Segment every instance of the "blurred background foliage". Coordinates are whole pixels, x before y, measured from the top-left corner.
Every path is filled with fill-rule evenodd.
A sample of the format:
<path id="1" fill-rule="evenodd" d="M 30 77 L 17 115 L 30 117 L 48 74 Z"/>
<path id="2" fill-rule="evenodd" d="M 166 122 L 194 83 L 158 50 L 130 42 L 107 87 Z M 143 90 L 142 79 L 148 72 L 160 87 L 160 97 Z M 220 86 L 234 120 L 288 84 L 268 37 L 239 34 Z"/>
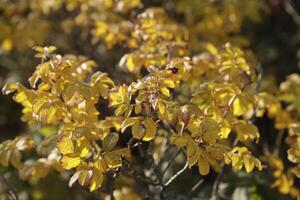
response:
<path id="1" fill-rule="evenodd" d="M 130 27 L 127 19 L 132 19 L 145 8 L 154 7 L 162 7 L 172 19 L 179 23 L 184 24 L 190 33 L 190 54 L 201 52 L 203 45 L 209 42 L 215 45 L 222 45 L 228 41 L 242 48 L 247 54 L 252 63 L 262 66 L 264 73 L 263 87 L 275 92 L 275 87 L 291 73 L 299 73 L 300 15 L 300 1 L 296 0 L 145 0 L 141 1 L 135 0 L 121 1 L 126 3 L 112 4 L 113 0 L 0 0 L 0 85 L 3 86 L 5 82 L 19 81 L 27 85 L 26 78 L 30 76 L 38 61 L 33 59 L 32 46 L 37 45 L 41 46 L 52 45 L 58 47 L 60 53 L 68 53 L 84 55 L 99 64 L 99 70 L 108 72 L 113 79 L 122 82 L 129 82 L 130 75 L 126 78 L 117 66 L 120 59 L 126 52 L 126 43 L 121 43 L 127 40 Z M 66 180 L 53 172 L 44 179 L 32 179 L 27 182 L 20 182 L 16 170 L 0 168 L 1 173 L 5 173 L 5 177 L 20 193 L 20 199 L 77 199 L 96 199 L 97 195 L 90 193 L 79 187 L 68 188 Z M 272 175 L 267 173 L 261 174 L 257 172 L 249 175 L 242 172 L 236 173 L 228 171 L 220 188 L 224 188 L 224 199 L 229 197 L 236 200 L 247 199 L 255 200 L 266 199 L 288 199 L 290 197 L 283 195 L 268 186 Z M 21 107 L 15 103 L 7 96 L 0 95 L 1 106 L 0 111 L 0 142 L 26 132 L 41 131 L 37 129 L 28 129 L 25 124 L 21 122 Z M 186 173 L 181 180 L 180 188 L 175 188 L 178 192 L 177 197 L 182 193 L 187 192 L 197 181 L 198 170 L 192 170 Z M 270 144 L 274 143 L 273 135 L 276 130 L 272 128 L 270 120 L 264 118 L 257 121 L 258 126 L 263 128 L 262 140 Z M 202 185 L 195 193 L 199 193 L 199 199 L 206 197 L 206 185 Z M 207 184 L 213 183 L 217 175 L 212 173 L 204 178 Z M 1 194 L 0 188 L 0 199 L 6 199 L 5 194 Z"/>

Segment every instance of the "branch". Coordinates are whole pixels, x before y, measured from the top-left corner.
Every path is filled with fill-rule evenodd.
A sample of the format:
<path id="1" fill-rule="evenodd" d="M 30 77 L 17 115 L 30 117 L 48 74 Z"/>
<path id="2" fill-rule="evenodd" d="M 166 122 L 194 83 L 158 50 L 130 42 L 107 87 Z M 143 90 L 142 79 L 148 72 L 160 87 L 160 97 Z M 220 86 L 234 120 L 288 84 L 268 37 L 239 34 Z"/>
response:
<path id="1" fill-rule="evenodd" d="M 169 130 L 171 130 L 169 131 L 173 134 L 177 134 L 176 133 L 170 125 L 164 120 L 162 120 L 162 123 L 165 128 Z"/>
<path id="2" fill-rule="evenodd" d="M 142 147 L 141 146 L 140 144 L 138 147 L 139 152 L 141 153 L 141 157 L 145 158 L 150 161 L 151 165 L 151 167 L 153 170 L 153 172 L 158 182 L 157 184 L 155 183 L 156 186 L 160 186 L 161 188 L 160 195 L 160 199 L 168 199 L 167 195 L 164 190 L 165 190 L 165 189 L 162 178 L 160 174 L 159 170 L 155 164 L 155 163 L 154 159 L 152 155 L 146 154 L 145 153 Z"/>
<path id="3" fill-rule="evenodd" d="M 187 160 L 183 168 L 180 170 L 169 179 L 164 185 L 164 186 L 168 186 L 169 185 L 179 176 L 188 168 L 188 162 Z"/>
<path id="4" fill-rule="evenodd" d="M 198 181 L 197 182 L 192 188 L 189 192 L 188 194 L 189 198 L 195 190 L 196 191 L 199 186 L 204 182 L 204 179 L 202 178 Z"/>
<path id="5" fill-rule="evenodd" d="M 170 152 L 168 151 L 171 151 L 172 148 L 176 148 L 177 150 L 177 147 L 175 146 L 171 146 L 165 150 L 164 151 L 164 155 L 166 155 Z M 160 159 L 157 165 L 159 168 L 165 160 L 161 158 Z"/>
<path id="6" fill-rule="evenodd" d="M 160 199 L 168 199 L 168 197 L 165 191 L 165 185 L 163 183 L 162 177 L 159 171 L 159 170 L 155 164 L 154 159 L 152 156 L 149 156 L 151 163 L 152 166 L 150 167 L 153 167 L 153 171 L 155 176 L 156 176 L 156 178 L 158 181 L 158 186 L 162 187 L 161 188 L 160 195 Z"/>
<path id="7" fill-rule="evenodd" d="M 109 186 L 110 200 L 115 200 L 113 193 L 114 191 L 114 177 L 112 176 L 113 177 L 109 177 L 110 182 Z"/>
<path id="8" fill-rule="evenodd" d="M 216 179 L 213 185 L 212 193 L 212 197 L 216 198 L 218 195 L 218 193 L 219 185 L 223 177 L 224 172 L 225 168 L 225 164 L 224 161 L 221 165 L 221 170 Z"/>
<path id="9" fill-rule="evenodd" d="M 284 3 L 284 8 L 287 13 L 292 16 L 292 17 L 296 24 L 300 26 L 300 16 L 296 9 L 295 8 L 295 7 L 292 1 L 290 0 L 285 0 Z"/>
<path id="10" fill-rule="evenodd" d="M 284 134 L 284 129 L 281 129 L 278 133 L 278 135 L 277 135 L 274 147 L 273 154 L 274 156 L 278 157 L 278 155 L 280 151 L 282 141 Z"/>
<path id="11" fill-rule="evenodd" d="M 150 185 L 156 186 L 161 185 L 157 182 L 155 182 L 147 177 L 143 174 L 139 172 L 132 166 L 131 165 L 129 161 L 127 159 L 123 158 L 122 158 L 125 164 L 126 163 L 128 165 L 128 169 L 131 170 L 132 170 L 132 175 L 133 175 L 138 179 L 141 181 L 146 183 Z M 126 173 L 130 175 L 130 171 L 129 174 L 128 172 L 124 170 L 125 174 Z"/>
<path id="12" fill-rule="evenodd" d="M 257 72 L 257 84 L 255 88 L 256 93 L 258 93 L 260 90 L 262 82 L 262 77 L 264 73 L 263 69 L 260 63 L 255 67 L 255 68 Z"/>
<path id="13" fill-rule="evenodd" d="M 162 177 L 163 179 L 164 175 L 169 168 L 172 164 L 176 157 L 180 154 L 181 150 L 180 148 L 178 149 L 177 149 L 176 153 L 172 156 L 168 163 L 166 167 L 163 171 L 162 173 Z M 184 132 L 185 125 L 183 124 L 180 130 L 180 135 L 183 135 L 183 130 Z"/>
<path id="14" fill-rule="evenodd" d="M 4 186 L 5 184 L 6 189 L 8 193 L 9 199 L 12 200 L 19 200 L 17 193 L 14 188 L 10 185 L 9 185 L 4 176 L 0 173 L 0 181 Z"/>
<path id="15" fill-rule="evenodd" d="M 218 195 L 219 185 L 223 177 L 225 169 L 225 164 L 223 161 L 221 165 L 221 170 L 216 179 L 213 186 L 212 193 L 212 197 L 217 198 Z M 233 147 L 237 145 L 238 141 L 238 139 L 236 138 L 233 143 Z"/>
<path id="16" fill-rule="evenodd" d="M 229 112 L 231 107 L 238 95 L 236 93 L 235 95 L 231 97 L 231 98 L 226 106 L 226 108 L 223 113 L 222 117 L 225 118 Z"/>
<path id="17" fill-rule="evenodd" d="M 166 172 L 170 167 L 173 163 L 173 162 L 178 155 L 180 154 L 181 150 L 182 149 L 177 149 L 176 153 L 174 154 L 173 155 L 169 161 L 168 162 L 167 166 L 166 167 L 162 172 L 162 176 L 163 178 Z"/>

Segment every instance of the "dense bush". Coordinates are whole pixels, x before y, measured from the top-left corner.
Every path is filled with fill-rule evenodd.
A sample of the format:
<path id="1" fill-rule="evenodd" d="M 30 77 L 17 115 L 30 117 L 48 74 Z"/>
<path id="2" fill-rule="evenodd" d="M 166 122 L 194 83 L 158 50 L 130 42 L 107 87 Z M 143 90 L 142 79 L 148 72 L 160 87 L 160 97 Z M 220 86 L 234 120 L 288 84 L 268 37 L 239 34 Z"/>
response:
<path id="1" fill-rule="evenodd" d="M 17 1 L 1 0 L 0 5 L 0 68 L 4 95 L 10 94 L 19 107 L 2 95 L 0 124 L 3 134 L 0 146 L 0 199 L 115 199 L 119 200 L 152 199 L 296 199 L 300 198 L 299 180 L 300 176 L 300 77 L 297 67 L 297 46 L 300 40 L 300 17 L 297 11 L 297 4 L 288 0 L 277 1 L 273 0 L 168 0 L 164 1 L 116 0 L 37 0 Z"/>

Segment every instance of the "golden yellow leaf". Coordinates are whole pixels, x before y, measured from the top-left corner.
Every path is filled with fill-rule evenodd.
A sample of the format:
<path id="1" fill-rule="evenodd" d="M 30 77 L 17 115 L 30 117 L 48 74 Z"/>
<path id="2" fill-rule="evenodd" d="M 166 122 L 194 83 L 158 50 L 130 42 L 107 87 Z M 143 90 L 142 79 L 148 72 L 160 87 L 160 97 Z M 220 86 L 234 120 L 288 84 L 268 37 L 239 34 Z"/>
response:
<path id="1" fill-rule="evenodd" d="M 247 173 L 249 173 L 253 171 L 254 167 L 254 160 L 249 157 L 250 156 L 245 156 L 244 159 L 243 163 L 244 162 L 245 169 Z"/>
<path id="2" fill-rule="evenodd" d="M 144 123 L 146 130 L 145 134 L 143 138 L 144 141 L 148 141 L 152 140 L 155 136 L 156 135 L 157 127 L 156 123 L 151 119 L 153 118 L 147 117 L 144 122 Z"/>
<path id="3" fill-rule="evenodd" d="M 62 164 L 62 167 L 66 169 L 71 169 L 76 167 L 80 164 L 81 160 L 80 157 L 73 157 L 63 156 L 60 160 Z"/>
<path id="4" fill-rule="evenodd" d="M 72 139 L 68 137 L 65 136 L 63 137 L 58 141 L 57 146 L 58 149 L 60 153 L 65 154 L 69 154 L 74 153 L 74 147 Z"/>
<path id="5" fill-rule="evenodd" d="M 90 182 L 90 186 L 89 188 L 91 192 L 94 191 L 100 187 L 103 181 L 103 174 L 100 172 L 96 170 L 93 170 L 93 174 Z"/>
<path id="6" fill-rule="evenodd" d="M 204 140 L 210 143 L 215 143 L 217 139 L 219 139 L 220 138 L 219 133 L 220 132 L 219 125 L 214 119 L 207 117 L 205 117 L 202 121 L 200 125 L 202 135 L 203 139 Z"/>
<path id="7" fill-rule="evenodd" d="M 104 157 L 100 157 L 99 159 L 98 157 L 94 163 L 94 168 L 95 168 L 103 173 L 105 173 L 107 169 L 107 166 L 103 158 Z"/>
<path id="8" fill-rule="evenodd" d="M 251 123 L 247 123 L 247 122 L 240 121 L 235 127 L 237 133 L 237 137 L 240 141 L 244 142 L 247 141 L 256 140 L 257 143 L 260 136 L 257 127 Z"/>
<path id="9" fill-rule="evenodd" d="M 199 160 L 201 152 L 200 153 L 200 148 L 196 145 L 193 143 L 191 143 L 187 145 L 187 153 L 189 168 L 190 168 Z"/>
<path id="10" fill-rule="evenodd" d="M 169 97 L 170 96 L 170 92 L 168 88 L 166 87 L 161 87 L 159 88 L 161 93 L 166 96 Z"/>
<path id="11" fill-rule="evenodd" d="M 191 141 L 192 143 L 192 139 L 189 135 L 177 136 L 179 135 L 174 135 L 171 139 L 172 143 L 176 145 L 178 147 L 183 147 L 187 146 Z"/>
<path id="12" fill-rule="evenodd" d="M 200 156 L 198 160 L 199 172 L 201 175 L 207 175 L 209 173 L 210 169 L 210 168 L 209 164 L 207 160 L 201 156 Z"/>
<path id="13" fill-rule="evenodd" d="M 19 151 L 15 149 L 16 150 L 12 150 L 10 157 L 10 162 L 14 167 L 18 169 L 19 168 L 21 167 L 21 155 L 20 151 Z"/>
<path id="14" fill-rule="evenodd" d="M 130 105 L 130 101 L 131 97 L 127 87 L 128 86 L 122 85 L 120 86 L 119 86 L 118 90 L 109 92 L 108 96 L 110 101 L 110 102 L 109 106 L 114 107 L 116 107 L 115 114 L 116 115 L 118 116 L 123 114 L 124 112 L 127 117 L 130 115 L 130 114 L 134 106 Z"/>
<path id="15" fill-rule="evenodd" d="M 102 141 L 102 147 L 104 151 L 109 151 L 114 148 L 119 140 L 119 134 L 115 133 L 109 133 Z"/>
<path id="16" fill-rule="evenodd" d="M 79 184 L 83 186 L 87 185 L 89 180 L 87 179 L 90 179 L 91 173 L 92 171 L 87 169 L 85 170 L 80 170 L 79 172 L 79 176 L 78 180 Z"/>
<path id="17" fill-rule="evenodd" d="M 2 92 L 6 95 L 7 95 L 19 89 L 20 88 L 19 83 L 17 83 L 11 82 L 13 83 L 9 83 L 5 84 L 3 88 L 2 87 Z"/>
<path id="18" fill-rule="evenodd" d="M 3 40 L 1 46 L 4 51 L 11 51 L 13 47 L 13 42 L 11 38 L 7 38 Z"/>
<path id="19" fill-rule="evenodd" d="M 132 133 L 133 137 L 138 139 L 140 140 L 144 137 L 145 133 L 145 129 L 141 127 L 141 125 L 140 121 L 137 121 L 137 122 L 133 124 L 132 129 Z"/>
<path id="20" fill-rule="evenodd" d="M 140 117 L 131 117 L 126 119 L 122 122 L 121 127 L 121 132 L 123 133 L 126 129 L 126 128 L 131 126 L 135 124 L 136 122 L 140 121 Z"/>

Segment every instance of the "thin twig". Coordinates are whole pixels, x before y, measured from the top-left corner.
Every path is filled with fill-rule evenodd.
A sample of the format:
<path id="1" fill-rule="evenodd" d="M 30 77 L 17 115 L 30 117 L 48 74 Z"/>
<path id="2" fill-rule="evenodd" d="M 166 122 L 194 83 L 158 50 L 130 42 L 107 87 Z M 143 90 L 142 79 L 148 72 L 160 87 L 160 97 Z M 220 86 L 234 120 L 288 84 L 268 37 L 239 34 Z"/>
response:
<path id="1" fill-rule="evenodd" d="M 171 146 L 164 151 L 164 155 L 166 155 L 170 152 L 168 151 L 171 151 L 172 148 L 176 148 L 177 150 L 177 147 L 175 146 Z M 157 166 L 161 166 L 164 161 L 165 160 L 161 158 L 158 163 Z M 166 143 L 166 145 L 167 145 L 167 144 Z"/>
<path id="2" fill-rule="evenodd" d="M 278 157 L 278 155 L 280 151 L 282 141 L 284 134 L 284 129 L 281 129 L 278 133 L 278 135 L 277 135 L 274 147 L 273 154 L 274 156 Z"/>
<path id="3" fill-rule="evenodd" d="M 232 96 L 227 105 L 226 108 L 223 113 L 222 117 L 225 118 L 229 112 L 231 107 L 238 95 L 236 94 L 233 96 Z"/>
<path id="4" fill-rule="evenodd" d="M 159 170 L 155 164 L 154 160 L 155 159 L 151 156 L 148 157 L 150 158 L 153 169 L 154 174 L 159 183 L 159 185 L 161 188 L 160 195 L 160 199 L 168 199 L 168 197 L 165 191 L 165 187 L 163 182 L 162 177 L 159 171 Z"/>
<path id="5" fill-rule="evenodd" d="M 113 193 L 114 191 L 114 177 L 112 176 L 110 177 L 109 178 L 110 182 L 109 180 L 110 183 L 109 186 L 110 200 L 115 200 Z"/>
<path id="6" fill-rule="evenodd" d="M 169 179 L 164 185 L 164 186 L 168 186 L 169 185 L 179 176 L 188 168 L 188 162 L 187 160 L 183 168 L 180 170 Z"/>
<path id="7" fill-rule="evenodd" d="M 19 199 L 17 193 L 14 188 L 10 185 L 9 184 L 6 180 L 4 176 L 0 173 L 0 182 L 4 185 L 5 185 L 8 195 L 10 200 L 17 200 Z"/>
<path id="8" fill-rule="evenodd" d="M 164 120 L 162 120 L 162 123 L 165 128 L 169 129 L 172 134 L 176 134 L 176 133 L 170 125 Z"/>
<path id="9" fill-rule="evenodd" d="M 260 90 L 262 81 L 262 77 L 264 73 L 263 68 L 260 63 L 255 67 L 255 68 L 257 72 L 257 83 L 255 89 L 255 90 L 257 94 Z"/>
<path id="10" fill-rule="evenodd" d="M 143 182 L 144 182 L 150 185 L 155 185 L 153 186 L 161 185 L 157 182 L 154 182 L 154 181 L 147 177 L 143 174 L 139 172 L 132 166 L 131 165 L 129 161 L 127 159 L 123 158 L 122 158 L 124 162 L 125 163 L 126 163 L 129 169 L 132 170 L 132 173 L 135 177 Z M 130 174 L 128 173 L 124 170 L 125 173 Z"/>
<path id="11" fill-rule="evenodd" d="M 222 180 L 224 174 L 225 168 L 225 164 L 223 161 L 221 165 L 221 170 L 216 179 L 213 185 L 212 194 L 213 197 L 217 198 L 218 194 L 219 186 Z M 237 145 L 238 141 L 238 139 L 236 138 L 233 143 L 233 147 Z"/>
<path id="12" fill-rule="evenodd" d="M 255 88 L 255 92 L 258 93 L 259 93 L 261 86 L 262 82 L 262 78 L 264 71 L 263 73 L 263 69 L 261 65 L 262 64 L 258 64 L 255 68 L 257 72 L 258 76 L 257 74 L 257 83 Z M 255 106 L 254 111 L 250 119 L 250 120 L 253 124 L 256 120 L 256 114 L 258 110 L 258 107 L 256 107 Z"/>
<path id="13" fill-rule="evenodd" d="M 165 186 L 167 186 L 176 179 L 179 175 L 185 171 L 188 166 L 188 162 L 187 160 L 185 166 L 169 179 L 164 185 Z M 162 175 L 163 178 L 164 176 L 164 175 L 175 159 L 179 154 L 181 151 L 181 149 L 178 149 L 176 153 L 173 156 L 168 163 L 167 167 L 163 170 Z M 180 130 L 180 135 L 182 135 L 185 127 L 185 125 L 182 125 L 181 129 Z"/>
<path id="14" fill-rule="evenodd" d="M 198 188 L 204 181 L 204 179 L 202 178 L 198 181 L 197 182 L 192 188 L 189 192 L 188 194 L 189 198 L 193 193 L 194 192 L 195 192 Z"/>
<path id="15" fill-rule="evenodd" d="M 151 162 L 151 167 L 153 170 L 153 172 L 158 182 L 158 183 L 154 185 L 159 186 L 161 187 L 160 198 L 163 199 L 168 199 L 167 196 L 167 195 L 164 190 L 164 186 L 163 181 L 158 168 L 157 167 L 154 160 L 153 156 L 149 154 L 145 154 L 145 153 L 141 145 L 140 146 L 139 144 L 138 149 L 141 154 L 141 157 L 144 158 L 145 158 Z"/>
<path id="16" fill-rule="evenodd" d="M 181 151 L 180 147 L 176 152 L 171 158 L 168 162 L 167 166 L 166 167 L 163 171 L 162 174 L 162 178 L 163 178 L 166 172 L 172 164 L 173 162 L 179 154 Z M 183 135 L 183 132 L 185 127 L 184 123 L 181 127 L 180 131 L 180 135 Z"/>
<path id="17" fill-rule="evenodd" d="M 168 162 L 167 166 L 166 167 L 162 172 L 162 176 L 163 178 L 166 172 L 170 167 L 173 163 L 173 162 L 180 153 L 181 151 L 181 149 L 177 149 L 176 153 L 174 154 L 173 155 Z"/>
<path id="18" fill-rule="evenodd" d="M 300 16 L 296 9 L 295 8 L 295 7 L 292 1 L 290 0 L 285 0 L 284 3 L 284 7 L 286 12 L 290 15 L 291 15 L 296 24 L 300 26 Z"/>
<path id="19" fill-rule="evenodd" d="M 219 185 L 223 177 L 224 172 L 225 168 L 225 164 L 224 161 L 221 165 L 221 170 L 216 179 L 213 185 L 212 193 L 212 197 L 216 197 L 215 198 L 219 195 L 218 194 Z"/>

